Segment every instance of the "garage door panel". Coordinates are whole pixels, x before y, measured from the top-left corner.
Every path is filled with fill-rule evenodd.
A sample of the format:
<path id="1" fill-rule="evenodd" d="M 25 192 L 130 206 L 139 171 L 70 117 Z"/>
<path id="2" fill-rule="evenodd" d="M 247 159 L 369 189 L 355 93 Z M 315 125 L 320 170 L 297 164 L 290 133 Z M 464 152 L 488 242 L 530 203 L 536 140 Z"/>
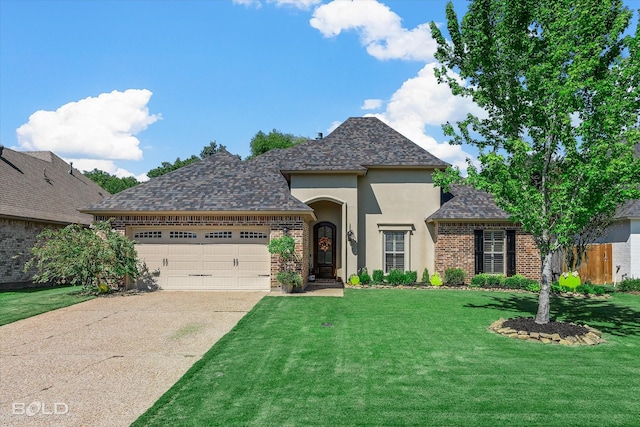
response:
<path id="1" fill-rule="evenodd" d="M 270 290 L 270 277 L 271 261 L 266 244 L 252 243 L 232 243 L 228 242 L 220 243 L 170 243 L 165 241 L 156 243 L 137 243 L 136 248 L 140 258 L 144 260 L 152 271 L 159 269 L 158 283 L 162 289 L 173 290 L 231 290 L 235 289 L 250 290 Z"/>
<path id="2" fill-rule="evenodd" d="M 248 290 L 270 290 L 270 278 L 268 277 L 250 276 L 252 277 L 238 277 L 238 284 L 237 289 Z"/>
<path id="3" fill-rule="evenodd" d="M 168 255 L 176 255 L 181 257 L 196 256 L 201 256 L 203 251 L 202 246 L 196 244 L 192 245 L 186 244 L 169 244 L 168 247 Z"/>
<path id="4" fill-rule="evenodd" d="M 202 277 L 198 276 L 168 276 L 167 279 L 166 289 L 175 290 L 197 290 L 202 288 Z"/>
<path id="5" fill-rule="evenodd" d="M 227 256 L 233 258 L 237 253 L 237 245 L 229 244 L 213 244 L 209 245 L 202 245 L 203 251 L 204 256 Z"/>

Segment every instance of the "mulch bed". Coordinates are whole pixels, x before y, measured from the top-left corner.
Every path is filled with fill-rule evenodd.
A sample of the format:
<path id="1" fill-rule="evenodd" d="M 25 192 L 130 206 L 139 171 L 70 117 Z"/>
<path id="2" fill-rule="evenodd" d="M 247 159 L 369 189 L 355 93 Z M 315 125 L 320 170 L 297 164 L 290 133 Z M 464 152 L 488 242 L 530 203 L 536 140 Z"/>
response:
<path id="1" fill-rule="evenodd" d="M 536 324 L 534 317 L 519 317 L 507 319 L 502 325 L 506 328 L 507 327 L 519 331 L 534 332 L 550 334 L 559 334 L 561 338 L 565 338 L 569 336 L 576 336 L 588 334 L 589 330 L 583 326 L 562 322 L 550 321 L 546 324 Z"/>

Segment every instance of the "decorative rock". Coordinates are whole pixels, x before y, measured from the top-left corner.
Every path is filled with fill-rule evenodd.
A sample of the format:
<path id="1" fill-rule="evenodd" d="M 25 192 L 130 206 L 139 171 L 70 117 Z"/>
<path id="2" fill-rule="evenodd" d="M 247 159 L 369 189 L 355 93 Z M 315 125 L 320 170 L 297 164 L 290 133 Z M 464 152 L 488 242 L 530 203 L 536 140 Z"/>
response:
<path id="1" fill-rule="evenodd" d="M 569 335 L 565 337 L 561 337 L 559 333 L 550 334 L 542 332 L 530 332 L 523 330 L 515 330 L 509 327 L 501 327 L 507 321 L 501 318 L 490 325 L 489 330 L 508 337 L 523 340 L 540 342 L 545 344 L 554 343 L 568 346 L 589 345 L 596 345 L 606 341 L 601 338 L 601 332 L 591 327 L 584 325 L 588 332 L 580 335 Z"/>

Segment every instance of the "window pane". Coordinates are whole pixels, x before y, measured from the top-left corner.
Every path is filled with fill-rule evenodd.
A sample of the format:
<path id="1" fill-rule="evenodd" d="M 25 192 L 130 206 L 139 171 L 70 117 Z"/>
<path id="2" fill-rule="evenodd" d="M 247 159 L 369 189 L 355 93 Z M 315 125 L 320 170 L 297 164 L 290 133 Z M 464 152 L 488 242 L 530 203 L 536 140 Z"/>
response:
<path id="1" fill-rule="evenodd" d="M 384 253 L 385 273 L 393 269 L 397 269 L 404 270 L 404 254 L 405 248 L 404 244 L 405 234 L 404 232 L 383 232 L 384 240 Z"/>

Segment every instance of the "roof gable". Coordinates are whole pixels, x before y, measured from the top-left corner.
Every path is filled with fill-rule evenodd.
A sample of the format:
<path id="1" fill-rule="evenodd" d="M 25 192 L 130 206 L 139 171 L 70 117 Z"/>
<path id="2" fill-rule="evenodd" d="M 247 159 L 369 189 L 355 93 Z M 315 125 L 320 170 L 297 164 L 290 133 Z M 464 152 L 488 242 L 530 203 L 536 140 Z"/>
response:
<path id="1" fill-rule="evenodd" d="M 446 200 L 439 209 L 428 217 L 426 221 L 469 220 L 509 220 L 510 218 L 508 214 L 497 206 L 492 195 L 484 191 L 465 185 L 451 185 L 449 193 L 444 195 Z"/>
<path id="2" fill-rule="evenodd" d="M 278 153 L 278 167 L 284 172 L 333 171 L 365 171 L 369 167 L 414 167 L 445 168 L 449 164 L 434 156 L 375 117 L 353 117 L 348 119 L 332 132 L 322 139 L 310 140 Z"/>
<path id="3" fill-rule="evenodd" d="M 94 213 L 108 211 L 181 211 L 185 212 L 208 211 L 313 211 L 309 207 L 290 195 L 286 188 L 273 184 L 272 177 L 265 177 L 262 170 L 251 165 L 226 152 L 220 152 L 203 160 L 198 161 L 119 193 L 99 203 L 88 206 L 83 210 Z"/>
<path id="4" fill-rule="evenodd" d="M 82 206 L 102 200 L 110 194 L 51 152 L 20 152 L 4 148 L 0 157 L 0 216 L 37 220 L 51 222 L 91 224 L 92 216 L 78 211 Z"/>

